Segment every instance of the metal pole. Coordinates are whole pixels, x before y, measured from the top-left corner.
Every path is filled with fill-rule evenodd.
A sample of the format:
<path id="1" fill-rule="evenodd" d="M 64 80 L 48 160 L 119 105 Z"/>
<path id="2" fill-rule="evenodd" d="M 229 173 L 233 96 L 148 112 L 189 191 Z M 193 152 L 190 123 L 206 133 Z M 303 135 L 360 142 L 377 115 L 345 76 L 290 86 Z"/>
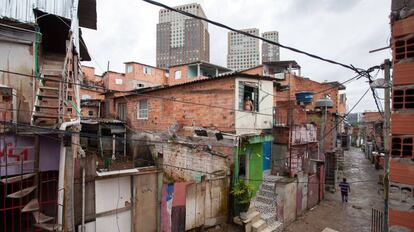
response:
<path id="1" fill-rule="evenodd" d="M 388 232 L 389 224 L 389 212 L 388 214 L 389 206 L 389 188 L 390 182 L 389 184 L 390 162 L 390 94 L 391 88 L 390 73 L 390 69 L 391 63 L 389 59 L 386 59 L 383 64 L 385 84 L 384 95 L 384 101 L 385 99 L 384 106 L 384 115 L 385 119 L 384 126 L 385 127 L 384 132 L 384 146 L 385 150 L 384 165 L 384 222 L 384 232 Z"/>

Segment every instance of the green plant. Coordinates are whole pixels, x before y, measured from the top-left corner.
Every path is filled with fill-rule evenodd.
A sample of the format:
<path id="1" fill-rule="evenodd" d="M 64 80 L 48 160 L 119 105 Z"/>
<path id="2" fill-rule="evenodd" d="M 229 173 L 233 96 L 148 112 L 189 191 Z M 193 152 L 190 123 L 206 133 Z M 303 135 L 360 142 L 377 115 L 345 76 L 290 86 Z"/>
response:
<path id="1" fill-rule="evenodd" d="M 231 192 L 235 199 L 240 211 L 243 212 L 247 212 L 249 208 L 250 204 L 250 201 L 253 196 L 253 188 L 247 183 L 242 179 L 240 179 L 234 186 Z"/>

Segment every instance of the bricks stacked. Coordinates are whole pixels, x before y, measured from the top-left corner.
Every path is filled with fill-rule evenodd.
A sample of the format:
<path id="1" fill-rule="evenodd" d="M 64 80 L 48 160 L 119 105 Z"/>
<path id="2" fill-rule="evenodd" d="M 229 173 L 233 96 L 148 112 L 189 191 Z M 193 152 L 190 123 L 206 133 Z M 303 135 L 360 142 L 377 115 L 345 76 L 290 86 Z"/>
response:
<path id="1" fill-rule="evenodd" d="M 414 94 L 414 14 L 413 16 L 414 5 L 413 1 L 392 0 L 391 26 L 392 34 L 391 42 L 393 58 L 393 74 L 392 97 L 391 131 L 392 135 L 390 173 L 391 188 L 390 201 L 390 227 L 396 226 L 403 227 L 414 230 L 414 223 L 412 220 L 414 213 L 411 208 L 414 207 L 414 196 L 412 193 L 414 190 Z"/>

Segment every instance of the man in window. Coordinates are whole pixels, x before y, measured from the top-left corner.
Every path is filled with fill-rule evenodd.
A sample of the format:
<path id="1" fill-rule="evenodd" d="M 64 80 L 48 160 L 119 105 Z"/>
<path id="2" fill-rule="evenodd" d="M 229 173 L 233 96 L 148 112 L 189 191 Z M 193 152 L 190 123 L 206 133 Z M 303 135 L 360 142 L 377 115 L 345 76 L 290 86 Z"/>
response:
<path id="1" fill-rule="evenodd" d="M 255 110 L 252 108 L 254 108 L 253 103 L 248 95 L 245 99 L 244 106 L 244 110 L 247 111 L 251 111 Z"/>

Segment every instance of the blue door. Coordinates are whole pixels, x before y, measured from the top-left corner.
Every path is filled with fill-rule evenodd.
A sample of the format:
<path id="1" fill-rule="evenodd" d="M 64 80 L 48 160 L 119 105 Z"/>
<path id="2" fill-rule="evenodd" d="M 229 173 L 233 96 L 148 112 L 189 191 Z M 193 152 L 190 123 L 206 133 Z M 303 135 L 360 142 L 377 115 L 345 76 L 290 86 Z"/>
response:
<path id="1" fill-rule="evenodd" d="M 266 141 L 264 142 L 263 143 L 263 171 L 268 170 L 271 168 L 271 163 L 270 159 L 271 155 L 271 146 L 272 142 L 270 141 Z"/>

